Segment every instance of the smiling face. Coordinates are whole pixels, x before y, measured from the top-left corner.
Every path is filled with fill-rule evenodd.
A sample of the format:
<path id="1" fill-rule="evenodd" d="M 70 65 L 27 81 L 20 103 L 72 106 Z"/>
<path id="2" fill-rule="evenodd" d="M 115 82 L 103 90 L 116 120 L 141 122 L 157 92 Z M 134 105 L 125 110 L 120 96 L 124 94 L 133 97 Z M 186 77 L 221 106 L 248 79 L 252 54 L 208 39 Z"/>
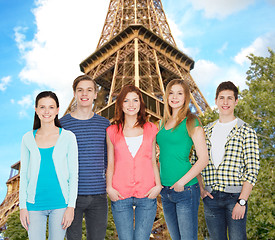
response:
<path id="1" fill-rule="evenodd" d="M 182 86 L 178 84 L 176 84 L 172 86 L 169 92 L 168 101 L 169 106 L 173 109 L 172 110 L 178 109 L 182 108 L 185 102 L 185 99 L 184 90 Z"/>
<path id="2" fill-rule="evenodd" d="M 59 108 L 58 108 L 54 99 L 50 97 L 44 97 L 39 100 L 36 108 L 35 109 L 36 113 L 38 116 L 42 124 L 43 123 L 49 123 L 54 122 L 54 120 L 59 111 Z"/>
<path id="3" fill-rule="evenodd" d="M 220 117 L 233 117 L 234 115 L 234 109 L 238 102 L 238 99 L 235 99 L 234 92 L 231 90 L 224 90 L 220 92 L 215 100 L 215 102 L 219 110 L 219 113 Z"/>
<path id="4" fill-rule="evenodd" d="M 140 109 L 140 100 L 138 94 L 134 92 L 129 92 L 126 96 L 123 102 L 123 104 L 122 109 L 125 115 L 133 116 L 138 114 L 138 113 Z"/>
<path id="5" fill-rule="evenodd" d="M 82 80 L 84 81 L 80 81 L 76 87 L 76 89 L 74 93 L 74 96 L 76 100 L 78 108 L 79 107 L 90 107 L 93 105 L 93 101 L 96 99 L 97 95 L 94 84 L 92 81 L 86 80 Z"/>

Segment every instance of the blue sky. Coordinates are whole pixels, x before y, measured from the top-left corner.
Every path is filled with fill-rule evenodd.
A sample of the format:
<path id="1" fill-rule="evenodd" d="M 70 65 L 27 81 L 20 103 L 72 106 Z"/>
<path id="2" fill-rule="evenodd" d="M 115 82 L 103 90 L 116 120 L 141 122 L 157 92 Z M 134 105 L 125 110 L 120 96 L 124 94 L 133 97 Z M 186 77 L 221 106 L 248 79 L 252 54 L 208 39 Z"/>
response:
<path id="1" fill-rule="evenodd" d="M 0 143 L 0 203 L 4 199 L 7 190 L 5 183 L 8 179 L 11 165 L 20 159 L 20 145 L 23 134 L 32 128 L 33 120 L 33 101 L 37 93 L 43 90 L 55 90 L 60 100 L 62 114 L 72 98 L 72 92 L 71 87 L 73 79 L 80 74 L 79 63 L 94 51 L 98 42 L 109 6 L 109 0 L 94 1 L 88 0 L 0 0 L 0 107 L 1 111 L 0 130 L 1 134 Z M 267 47 L 275 49 L 275 0 L 162 0 L 163 7 L 178 48 L 195 60 L 195 68 L 190 72 L 210 105 L 214 107 L 214 92 L 219 83 L 226 80 L 231 80 L 242 89 L 245 88 L 245 79 L 249 64 L 246 56 L 250 53 L 260 56 L 268 56 Z"/>

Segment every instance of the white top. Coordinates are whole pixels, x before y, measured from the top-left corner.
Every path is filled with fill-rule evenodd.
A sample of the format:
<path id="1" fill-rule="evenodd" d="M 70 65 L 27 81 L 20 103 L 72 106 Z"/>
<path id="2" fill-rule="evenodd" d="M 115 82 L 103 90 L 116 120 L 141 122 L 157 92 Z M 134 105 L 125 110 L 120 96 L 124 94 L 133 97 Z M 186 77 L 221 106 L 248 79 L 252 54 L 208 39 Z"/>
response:
<path id="1" fill-rule="evenodd" d="M 143 139 L 143 135 L 139 135 L 141 136 L 133 137 L 125 137 L 125 140 L 129 150 L 132 156 L 135 157 L 136 154 L 142 143 Z"/>
<path id="2" fill-rule="evenodd" d="M 237 117 L 236 119 L 230 122 L 226 123 L 222 123 L 218 121 L 215 125 L 213 129 L 211 139 L 210 137 L 211 147 L 212 145 L 211 149 L 212 159 L 213 163 L 216 168 L 220 165 L 223 160 L 225 152 L 225 145 L 227 141 L 227 137 L 232 129 L 237 123 Z"/>

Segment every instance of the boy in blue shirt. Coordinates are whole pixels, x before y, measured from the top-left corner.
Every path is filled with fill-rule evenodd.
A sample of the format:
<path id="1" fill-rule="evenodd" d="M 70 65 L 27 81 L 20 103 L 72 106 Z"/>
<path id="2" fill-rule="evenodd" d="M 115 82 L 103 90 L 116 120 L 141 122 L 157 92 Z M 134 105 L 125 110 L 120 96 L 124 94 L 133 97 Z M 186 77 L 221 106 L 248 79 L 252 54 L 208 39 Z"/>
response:
<path id="1" fill-rule="evenodd" d="M 79 161 L 79 177 L 78 194 L 75 211 L 75 215 L 73 223 L 67 231 L 67 240 L 82 240 L 82 224 L 83 216 L 85 213 L 86 230 L 87 240 L 103 240 L 105 237 L 107 225 L 107 221 L 108 205 L 106 193 L 106 182 L 105 173 L 107 165 L 106 130 L 110 123 L 106 118 L 98 115 L 92 111 L 93 103 L 97 96 L 97 87 L 95 82 L 89 75 L 81 75 L 74 80 L 73 85 L 74 96 L 76 103 L 76 108 L 72 112 L 67 114 L 62 118 L 60 120 L 62 127 L 71 131 L 76 135 L 78 145 Z"/>

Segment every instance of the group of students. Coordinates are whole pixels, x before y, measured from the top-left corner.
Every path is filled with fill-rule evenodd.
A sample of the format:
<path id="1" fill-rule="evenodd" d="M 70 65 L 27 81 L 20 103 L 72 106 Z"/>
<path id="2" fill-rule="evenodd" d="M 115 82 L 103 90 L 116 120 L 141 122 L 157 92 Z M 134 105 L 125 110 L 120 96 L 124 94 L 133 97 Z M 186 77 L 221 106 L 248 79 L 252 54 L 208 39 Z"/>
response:
<path id="1" fill-rule="evenodd" d="M 92 111 L 93 103 L 97 96 L 97 86 L 94 80 L 85 74 L 74 79 L 73 87 L 76 109 L 58 120 L 59 103 L 55 94 L 50 91 L 41 92 L 36 98 L 34 128 L 23 136 L 21 151 L 20 189 L 19 193 L 20 207 L 20 219 L 23 226 L 28 232 L 29 240 L 43 240 L 46 236 L 47 218 L 48 222 L 50 240 L 63 240 L 65 236 L 69 240 L 80 240 L 82 236 L 82 220 L 85 216 L 87 240 L 103 240 L 106 234 L 108 205 L 107 193 L 111 201 L 112 212 L 119 240 L 149 240 L 157 209 L 157 197 L 160 193 L 166 223 L 172 240 L 196 240 L 198 232 L 198 212 L 200 196 L 203 198 L 206 221 L 211 240 L 226 240 L 228 234 L 230 240 L 246 240 L 246 228 L 247 200 L 256 181 L 259 168 L 259 149 L 255 131 L 246 123 L 234 116 L 234 109 L 238 101 L 238 90 L 232 82 L 222 82 L 217 89 L 215 101 L 219 111 L 219 119 L 203 128 L 199 119 L 189 110 L 190 92 L 187 82 L 178 79 L 170 81 L 167 86 L 164 98 L 164 115 L 158 127 L 153 123 L 149 122 L 141 91 L 133 85 L 124 86 L 116 99 L 113 126 L 108 120 Z M 158 167 L 156 159 L 156 143 L 160 151 Z"/>

